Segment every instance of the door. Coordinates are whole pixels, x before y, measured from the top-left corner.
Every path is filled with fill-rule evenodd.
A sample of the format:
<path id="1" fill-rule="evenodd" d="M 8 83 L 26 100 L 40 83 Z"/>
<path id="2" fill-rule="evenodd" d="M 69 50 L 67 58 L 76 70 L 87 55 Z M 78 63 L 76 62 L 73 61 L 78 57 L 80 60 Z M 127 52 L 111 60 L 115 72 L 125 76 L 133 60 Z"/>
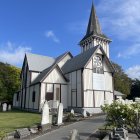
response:
<path id="1" fill-rule="evenodd" d="M 56 100 L 61 101 L 61 97 L 60 84 L 55 84 L 54 87 L 54 100 Z"/>

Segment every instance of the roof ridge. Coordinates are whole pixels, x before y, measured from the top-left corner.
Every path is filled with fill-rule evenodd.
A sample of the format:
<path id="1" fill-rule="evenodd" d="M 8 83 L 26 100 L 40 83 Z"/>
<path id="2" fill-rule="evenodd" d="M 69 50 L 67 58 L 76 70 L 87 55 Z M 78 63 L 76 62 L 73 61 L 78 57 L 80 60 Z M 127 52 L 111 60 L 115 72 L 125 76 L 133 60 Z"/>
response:
<path id="1" fill-rule="evenodd" d="M 54 57 L 44 55 L 32 53 L 27 52 L 24 54 L 29 55 L 27 54 L 31 55 L 43 57 L 55 59 Z"/>

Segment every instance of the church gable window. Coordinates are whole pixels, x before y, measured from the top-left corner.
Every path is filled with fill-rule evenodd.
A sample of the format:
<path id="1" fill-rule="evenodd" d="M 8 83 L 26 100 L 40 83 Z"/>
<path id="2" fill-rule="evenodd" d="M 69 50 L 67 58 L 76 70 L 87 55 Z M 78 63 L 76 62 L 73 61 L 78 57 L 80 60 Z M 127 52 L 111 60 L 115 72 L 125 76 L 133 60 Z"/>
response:
<path id="1" fill-rule="evenodd" d="M 102 58 L 100 55 L 96 55 L 95 57 L 94 55 L 93 62 L 93 71 L 94 73 L 103 74 L 104 73 L 103 69 Z"/>

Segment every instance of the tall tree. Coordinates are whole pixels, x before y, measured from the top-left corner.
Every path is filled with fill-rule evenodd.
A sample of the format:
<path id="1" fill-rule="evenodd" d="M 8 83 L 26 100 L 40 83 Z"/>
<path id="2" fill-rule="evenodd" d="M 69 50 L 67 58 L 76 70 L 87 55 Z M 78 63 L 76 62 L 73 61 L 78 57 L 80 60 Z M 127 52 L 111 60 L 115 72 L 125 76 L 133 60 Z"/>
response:
<path id="1" fill-rule="evenodd" d="M 136 79 L 132 80 L 131 93 L 128 97 L 128 99 L 134 99 L 136 97 L 140 97 L 140 80 L 139 79 Z"/>
<path id="2" fill-rule="evenodd" d="M 5 64 L 0 62 L 0 101 L 7 101 L 12 102 L 13 95 L 18 89 L 19 91 L 20 83 L 20 71 L 21 71 L 20 69 L 15 67 L 8 64 Z"/>
<path id="3" fill-rule="evenodd" d="M 130 94 L 131 84 L 131 79 L 126 75 L 128 74 L 125 74 L 122 68 L 122 67 L 117 64 L 113 62 L 112 63 L 115 69 L 114 80 L 114 89 L 121 92 L 122 93 L 126 95 L 126 96 Z"/>

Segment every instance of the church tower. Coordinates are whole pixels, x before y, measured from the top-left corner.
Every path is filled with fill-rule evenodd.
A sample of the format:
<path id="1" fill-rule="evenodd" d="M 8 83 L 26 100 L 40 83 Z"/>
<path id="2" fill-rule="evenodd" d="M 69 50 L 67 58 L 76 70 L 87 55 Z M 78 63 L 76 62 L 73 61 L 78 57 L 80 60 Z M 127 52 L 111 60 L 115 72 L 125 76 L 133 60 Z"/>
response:
<path id="1" fill-rule="evenodd" d="M 86 34 L 82 40 L 80 41 L 81 51 L 82 53 L 93 47 L 98 46 L 96 45 L 101 45 L 103 48 L 107 56 L 109 57 L 109 44 L 111 41 L 107 36 L 102 33 L 102 32 L 98 18 L 96 14 L 96 13 L 93 3 L 92 5 L 89 21 Z"/>

